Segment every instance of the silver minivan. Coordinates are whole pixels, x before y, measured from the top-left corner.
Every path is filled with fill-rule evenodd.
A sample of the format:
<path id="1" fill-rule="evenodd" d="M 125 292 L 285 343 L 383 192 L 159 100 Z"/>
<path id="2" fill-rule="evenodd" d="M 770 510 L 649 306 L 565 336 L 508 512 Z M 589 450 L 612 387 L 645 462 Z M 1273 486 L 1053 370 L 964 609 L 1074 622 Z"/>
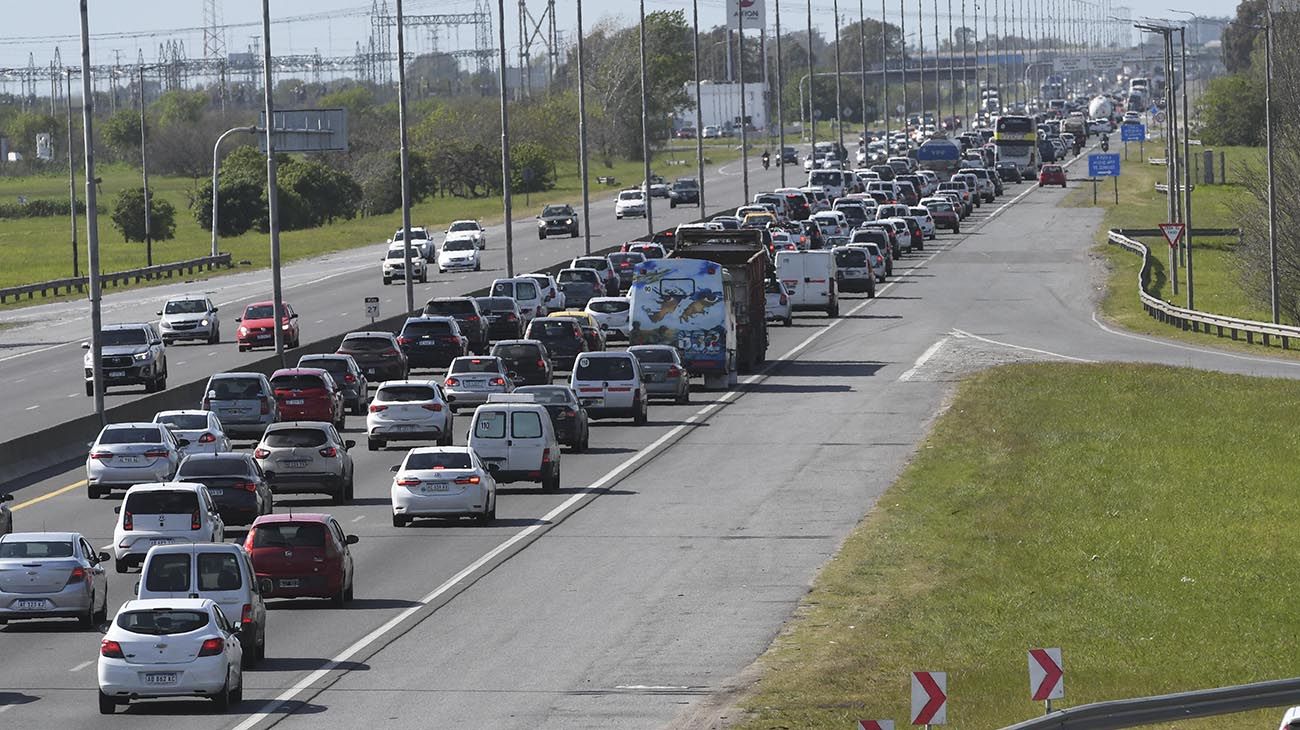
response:
<path id="1" fill-rule="evenodd" d="M 136 594 L 140 599 L 161 598 L 205 598 L 217 603 L 231 622 L 241 626 L 239 639 L 243 647 L 243 663 L 246 668 L 265 657 L 266 631 L 266 607 L 263 593 L 270 590 L 270 579 L 263 579 L 260 585 L 249 557 L 241 545 L 226 543 L 185 544 L 159 545 L 150 548 L 143 563 L 140 582 L 136 586 Z"/>
<path id="2" fill-rule="evenodd" d="M 214 412 L 222 424 L 226 434 L 232 438 L 251 439 L 260 439 L 268 426 L 279 420 L 278 407 L 271 384 L 265 375 L 255 372 L 229 372 L 210 375 L 200 409 Z"/>
<path id="3" fill-rule="evenodd" d="M 636 357 L 626 352 L 611 351 L 584 353 L 578 358 L 571 372 L 570 384 L 591 417 L 631 417 L 638 426 L 647 422 L 648 399 L 642 369 Z"/>
<path id="4" fill-rule="evenodd" d="M 468 437 L 468 446 L 478 455 L 498 483 L 521 481 L 541 482 L 542 491 L 556 491 L 560 484 L 560 444 L 545 406 L 534 402 L 532 394 L 505 394 L 490 397 L 489 402 L 476 408 Z"/>

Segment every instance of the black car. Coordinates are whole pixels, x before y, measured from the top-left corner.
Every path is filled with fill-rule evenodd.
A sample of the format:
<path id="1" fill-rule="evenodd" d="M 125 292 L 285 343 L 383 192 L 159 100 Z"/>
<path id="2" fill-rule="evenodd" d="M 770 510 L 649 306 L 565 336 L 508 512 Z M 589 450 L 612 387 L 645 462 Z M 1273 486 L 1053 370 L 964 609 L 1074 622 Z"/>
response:
<path id="1" fill-rule="evenodd" d="M 559 282 L 559 287 L 565 298 L 566 307 L 577 309 L 585 308 L 590 299 L 602 295 L 597 289 L 596 285 L 591 282 L 572 280 Z"/>
<path id="2" fill-rule="evenodd" d="M 995 168 L 999 178 L 1004 183 L 1021 183 L 1023 180 L 1019 167 L 1015 164 L 1010 162 L 999 162 Z"/>
<path id="3" fill-rule="evenodd" d="M 545 406 L 551 418 L 558 440 L 576 452 L 585 451 L 589 446 L 589 417 L 572 388 L 565 385 L 540 385 L 517 388 L 514 393 L 532 394 L 536 403 Z"/>
<path id="4" fill-rule="evenodd" d="M 296 365 L 300 368 L 319 368 L 329 372 L 342 392 L 345 401 L 354 415 L 365 414 L 368 403 L 368 380 L 353 357 L 345 354 L 323 354 L 319 355 L 303 355 Z"/>
<path id="5" fill-rule="evenodd" d="M 202 484 L 206 487 L 226 525 L 250 525 L 259 516 L 273 512 L 273 495 L 262 471 L 250 453 L 240 452 L 224 452 L 213 454 L 193 454 L 184 458 L 176 474 L 176 480 Z"/>
<path id="6" fill-rule="evenodd" d="M 698 181 L 693 178 L 679 178 L 671 185 L 669 193 L 670 207 L 675 207 L 680 204 L 698 205 L 700 198 L 700 189 Z"/>
<path id="7" fill-rule="evenodd" d="M 606 350 L 606 337 L 603 331 L 593 325 L 586 319 L 580 321 L 580 325 L 583 337 L 587 345 L 589 351 L 596 352 Z"/>
<path id="8" fill-rule="evenodd" d="M 446 368 L 454 358 L 468 354 L 468 340 L 461 333 L 457 321 L 448 315 L 435 317 L 413 317 L 406 320 L 398 337 L 398 342 L 407 355 L 410 368 Z"/>
<path id="9" fill-rule="evenodd" d="M 428 300 L 422 313 L 426 316 L 450 316 L 455 318 L 460 328 L 460 333 L 468 339 L 470 353 L 484 354 L 489 348 L 488 324 L 474 297 L 461 296 L 463 297 L 439 297 Z"/>
<path id="10" fill-rule="evenodd" d="M 389 332 L 375 331 L 351 332 L 345 335 L 335 354 L 352 356 L 361 370 L 370 378 L 378 382 L 386 380 L 406 378 L 409 371 L 408 358 L 393 334 Z"/>
<path id="11" fill-rule="evenodd" d="M 607 256 L 619 279 L 620 291 L 625 291 L 630 288 L 634 277 L 637 265 L 645 262 L 645 256 L 640 253 L 612 253 Z"/>
<path id="12" fill-rule="evenodd" d="M 529 340 L 540 342 L 551 356 L 551 361 L 556 369 L 570 370 L 579 355 L 590 350 L 579 321 L 569 317 L 546 317 L 532 320 L 529 324 L 525 337 Z"/>
<path id="13" fill-rule="evenodd" d="M 797 165 L 799 162 L 799 157 L 797 149 L 788 145 L 782 148 L 778 164 L 793 164 Z"/>
<path id="14" fill-rule="evenodd" d="M 553 377 L 553 367 L 547 347 L 540 341 L 524 339 L 498 341 L 493 345 L 490 355 L 500 358 L 504 362 L 516 385 L 542 385 L 551 384 Z"/>
<path id="15" fill-rule="evenodd" d="M 552 234 L 566 234 L 570 237 L 577 237 L 579 233 L 579 223 L 575 212 L 571 206 L 566 204 L 546 205 L 542 212 L 537 218 L 538 236 L 540 241 Z"/>
<path id="16" fill-rule="evenodd" d="M 483 315 L 488 320 L 488 332 L 489 340 L 493 341 L 522 338 L 524 325 L 517 301 L 511 297 L 477 297 L 476 300 Z"/>

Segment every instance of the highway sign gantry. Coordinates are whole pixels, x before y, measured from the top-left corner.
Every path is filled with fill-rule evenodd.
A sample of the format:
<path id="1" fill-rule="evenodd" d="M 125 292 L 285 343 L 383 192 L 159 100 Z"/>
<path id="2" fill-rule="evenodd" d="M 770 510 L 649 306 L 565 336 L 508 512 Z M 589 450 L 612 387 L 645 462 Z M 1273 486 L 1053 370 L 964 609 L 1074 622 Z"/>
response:
<path id="1" fill-rule="evenodd" d="M 1031 698 L 1035 701 L 1049 702 L 1064 697 L 1062 656 L 1059 648 L 1039 649 L 1028 650 L 1028 668 Z"/>
<path id="2" fill-rule="evenodd" d="M 1183 236 L 1185 227 L 1183 223 L 1176 222 L 1160 223 L 1159 228 L 1166 239 L 1170 248 L 1176 248 Z"/>
<path id="3" fill-rule="evenodd" d="M 912 672 L 911 679 L 911 725 L 930 725 L 946 723 L 946 705 L 947 701 L 946 672 Z"/>
<path id="4" fill-rule="evenodd" d="M 891 720 L 859 720 L 855 726 L 855 730 L 894 730 L 894 722 Z"/>

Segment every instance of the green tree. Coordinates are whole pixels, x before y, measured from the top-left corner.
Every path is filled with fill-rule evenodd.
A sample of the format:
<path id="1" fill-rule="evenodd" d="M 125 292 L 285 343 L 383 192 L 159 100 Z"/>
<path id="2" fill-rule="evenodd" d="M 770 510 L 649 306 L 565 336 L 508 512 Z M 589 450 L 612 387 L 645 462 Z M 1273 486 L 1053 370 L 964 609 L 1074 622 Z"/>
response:
<path id="1" fill-rule="evenodd" d="M 129 188 L 121 191 L 117 196 L 111 216 L 111 220 L 127 242 L 145 240 L 144 199 L 144 188 Z M 174 238 L 175 228 L 175 209 L 169 201 L 150 195 L 150 237 L 154 240 L 168 240 Z"/>
<path id="2" fill-rule="evenodd" d="M 223 175 L 220 183 L 218 199 L 219 210 L 218 232 L 221 237 L 239 236 L 257 226 L 267 215 L 262 186 L 251 180 L 227 177 Z M 206 230 L 211 230 L 211 180 L 204 180 L 189 193 L 189 207 L 199 225 Z"/>
<path id="3" fill-rule="evenodd" d="M 177 89 L 164 92 L 150 107 L 150 111 L 162 128 L 183 125 L 191 125 L 200 121 L 209 105 L 209 100 L 205 91 Z"/>
<path id="4" fill-rule="evenodd" d="M 1204 93 L 1197 102 L 1199 115 L 1202 124 L 1201 137 L 1205 144 L 1216 146 L 1258 146 L 1264 144 L 1264 97 L 1262 81 L 1253 74 L 1248 72 L 1211 79 Z"/>
<path id="5" fill-rule="evenodd" d="M 99 134 L 102 141 L 107 147 L 111 155 L 119 160 L 130 158 L 138 155 L 141 133 L 139 112 L 129 109 L 122 109 L 109 116 L 99 128 Z"/>
<path id="6" fill-rule="evenodd" d="M 36 157 L 36 138 L 38 134 L 48 133 L 52 135 L 52 142 L 56 150 L 56 159 L 66 159 L 66 150 L 58 150 L 64 143 L 66 131 L 63 121 L 47 114 L 28 111 L 13 115 L 6 123 L 0 134 L 9 138 L 11 149 L 22 154 L 27 160 L 34 161 Z"/>
<path id="7" fill-rule="evenodd" d="M 540 144 L 526 142 L 519 144 L 512 144 L 511 151 L 512 193 L 539 192 L 552 189 L 556 184 L 555 162 L 550 149 Z"/>
<path id="8" fill-rule="evenodd" d="M 1237 73 L 1251 69 L 1252 55 L 1258 37 L 1262 31 L 1258 29 L 1264 25 L 1268 0 L 1243 0 L 1237 7 L 1236 16 L 1232 22 L 1225 27 L 1222 36 L 1222 52 L 1225 65 L 1230 73 Z"/>

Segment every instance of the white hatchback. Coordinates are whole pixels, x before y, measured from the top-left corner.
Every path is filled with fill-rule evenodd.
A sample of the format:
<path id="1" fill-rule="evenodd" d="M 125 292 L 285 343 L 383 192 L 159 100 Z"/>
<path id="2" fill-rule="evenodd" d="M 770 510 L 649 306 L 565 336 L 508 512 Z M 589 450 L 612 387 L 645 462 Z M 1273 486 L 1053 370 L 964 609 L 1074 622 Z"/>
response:
<path id="1" fill-rule="evenodd" d="M 204 484 L 185 482 L 161 482 L 135 485 L 128 490 L 121 505 L 113 509 L 118 515 L 113 538 L 113 550 L 116 571 L 123 574 L 131 567 L 140 564 L 151 546 L 179 543 L 223 542 L 225 534 L 225 525 Z"/>
<path id="2" fill-rule="evenodd" d="M 608 339 L 627 339 L 630 331 L 630 299 L 626 297 L 594 297 L 588 301 L 585 311 L 595 319 L 597 324 L 606 335 Z"/>
<path id="3" fill-rule="evenodd" d="M 242 701 L 243 683 L 241 667 L 242 651 L 239 640 L 239 630 L 212 600 L 199 598 L 167 598 L 130 600 L 123 604 L 101 641 L 97 669 L 100 714 L 113 714 L 117 707 L 138 699 L 172 697 L 206 697 L 213 701 L 218 712 L 223 712 Z"/>
<path id="4" fill-rule="evenodd" d="M 201 453 L 223 453 L 231 450 L 231 443 L 216 415 L 212 411 L 192 409 L 194 410 L 175 410 L 158 412 L 152 421 L 167 427 L 177 439 L 188 440 L 188 444 L 180 449 L 180 453 L 185 456 Z"/>
<path id="5" fill-rule="evenodd" d="M 368 450 L 373 451 L 384 448 L 389 441 L 434 440 L 440 445 L 450 446 L 452 442 L 453 415 L 437 384 L 431 381 L 401 380 L 385 382 L 378 388 L 368 410 L 366 425 Z"/>
<path id="6" fill-rule="evenodd" d="M 637 425 L 645 424 L 648 416 L 647 409 L 648 399 L 640 365 L 636 358 L 627 352 L 610 351 L 583 353 L 576 361 L 570 376 L 570 385 L 579 397 L 580 401 L 591 417 L 631 417 Z"/>
<path id="7" fill-rule="evenodd" d="M 647 213 L 647 206 L 646 197 L 643 191 L 638 189 L 622 190 L 616 201 L 615 210 L 616 218 L 621 219 L 625 217 L 645 217 Z"/>
<path id="8" fill-rule="evenodd" d="M 390 490 L 392 506 L 392 522 L 395 527 L 403 527 L 416 517 L 452 517 L 471 516 L 481 523 L 492 522 L 496 512 L 496 482 L 473 449 L 466 447 L 441 446 L 410 449 L 401 464 L 392 468 L 395 473 Z"/>

